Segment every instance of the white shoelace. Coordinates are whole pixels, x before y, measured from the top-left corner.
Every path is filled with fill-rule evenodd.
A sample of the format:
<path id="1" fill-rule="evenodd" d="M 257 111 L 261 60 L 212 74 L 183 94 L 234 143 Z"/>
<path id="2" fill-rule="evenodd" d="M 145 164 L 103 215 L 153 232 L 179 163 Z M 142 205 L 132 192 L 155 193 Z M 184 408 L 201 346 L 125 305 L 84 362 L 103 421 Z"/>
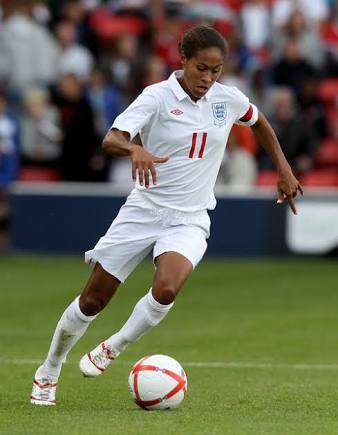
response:
<path id="1" fill-rule="evenodd" d="M 92 355 L 92 359 L 95 364 L 99 367 L 106 369 L 114 358 L 115 356 L 113 352 L 107 347 L 103 344 L 102 343 L 101 348 L 96 355 Z"/>

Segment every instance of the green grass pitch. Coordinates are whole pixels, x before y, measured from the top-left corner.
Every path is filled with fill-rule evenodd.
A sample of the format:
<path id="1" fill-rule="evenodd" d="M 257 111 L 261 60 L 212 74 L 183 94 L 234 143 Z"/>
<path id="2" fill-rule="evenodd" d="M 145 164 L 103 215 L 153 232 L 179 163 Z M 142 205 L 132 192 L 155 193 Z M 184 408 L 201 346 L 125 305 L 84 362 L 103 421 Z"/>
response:
<path id="1" fill-rule="evenodd" d="M 45 356 L 54 327 L 62 311 L 81 289 L 90 272 L 80 257 L 0 256 L 0 434 L 139 434 L 143 435 L 220 434 L 338 434 L 338 263 L 334 260 L 206 260 L 197 268 L 178 298 L 175 307 L 165 320 L 141 340 L 128 348 L 105 374 L 96 379 L 83 379 L 77 367 L 79 358 L 122 325 L 137 300 L 150 286 L 154 267 L 147 261 L 138 268 L 72 351 L 64 367 L 57 396 L 58 406 L 50 408 L 33 407 L 29 402 L 32 378 L 38 362 Z M 186 371 L 189 383 L 187 397 L 177 410 L 151 412 L 140 409 L 131 401 L 127 387 L 128 373 L 133 363 L 143 356 L 157 353 L 168 354 L 181 362 Z"/>

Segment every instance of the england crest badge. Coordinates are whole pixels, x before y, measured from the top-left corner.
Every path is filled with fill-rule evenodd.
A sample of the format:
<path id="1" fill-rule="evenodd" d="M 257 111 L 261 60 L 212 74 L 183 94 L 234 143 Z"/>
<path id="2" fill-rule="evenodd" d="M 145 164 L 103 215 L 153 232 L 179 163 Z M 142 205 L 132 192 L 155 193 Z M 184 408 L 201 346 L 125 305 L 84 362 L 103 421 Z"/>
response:
<path id="1" fill-rule="evenodd" d="M 225 125 L 226 121 L 226 117 L 227 113 L 226 108 L 226 103 L 224 102 L 215 102 L 217 103 L 212 103 L 212 109 L 214 121 L 214 125 L 221 126 Z"/>

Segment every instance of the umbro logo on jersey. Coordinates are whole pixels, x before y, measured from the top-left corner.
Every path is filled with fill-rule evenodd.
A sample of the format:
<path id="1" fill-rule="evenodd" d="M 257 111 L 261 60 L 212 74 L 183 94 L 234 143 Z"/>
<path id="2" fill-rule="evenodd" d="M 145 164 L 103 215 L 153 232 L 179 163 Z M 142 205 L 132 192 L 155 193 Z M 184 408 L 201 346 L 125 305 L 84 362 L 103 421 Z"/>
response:
<path id="1" fill-rule="evenodd" d="M 179 110 L 181 109 L 175 108 L 177 109 L 173 109 L 170 113 L 174 114 L 174 115 L 178 116 L 183 114 L 183 111 Z"/>

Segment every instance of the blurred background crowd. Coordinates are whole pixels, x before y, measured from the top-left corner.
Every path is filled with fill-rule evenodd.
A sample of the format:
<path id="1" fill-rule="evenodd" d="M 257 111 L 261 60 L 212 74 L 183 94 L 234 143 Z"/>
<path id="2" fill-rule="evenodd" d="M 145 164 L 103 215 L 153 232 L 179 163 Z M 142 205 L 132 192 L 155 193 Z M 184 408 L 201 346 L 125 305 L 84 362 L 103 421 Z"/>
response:
<path id="1" fill-rule="evenodd" d="M 205 23 L 212 25 L 227 38 L 230 48 L 230 55 L 220 79 L 222 83 L 239 87 L 269 119 L 294 170 L 305 185 L 338 186 L 338 4 L 336 0 L 59 0 L 2 0 L 0 11 L 0 182 L 3 191 L 12 181 L 76 181 L 130 183 L 130 172 L 128 160 L 108 158 L 100 149 L 102 139 L 113 120 L 146 86 L 165 79 L 173 70 L 181 68 L 177 46 L 182 34 L 190 25 Z M 276 177 L 271 162 L 255 141 L 249 128 L 234 125 L 217 183 L 221 185 L 236 186 L 274 185 Z"/>

